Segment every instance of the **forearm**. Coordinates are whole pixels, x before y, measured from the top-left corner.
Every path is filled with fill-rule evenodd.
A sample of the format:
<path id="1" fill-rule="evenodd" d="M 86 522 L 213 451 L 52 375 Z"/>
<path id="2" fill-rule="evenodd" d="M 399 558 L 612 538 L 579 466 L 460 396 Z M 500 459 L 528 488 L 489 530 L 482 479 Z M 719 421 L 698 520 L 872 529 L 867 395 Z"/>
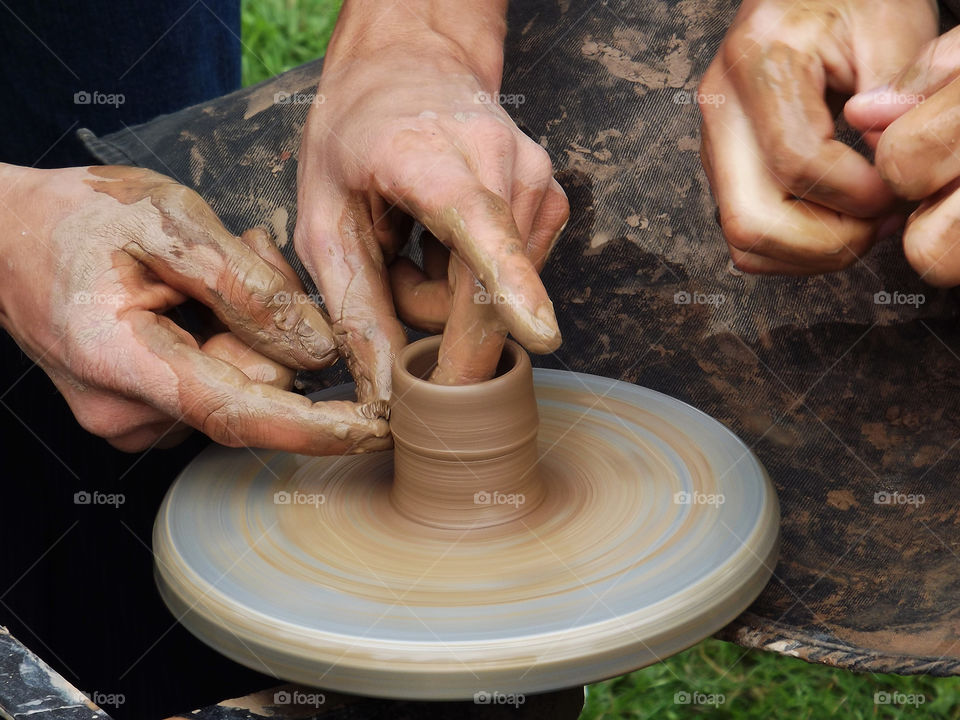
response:
<path id="1" fill-rule="evenodd" d="M 506 0 L 490 0 L 470 5 L 450 0 L 411 0 L 387 6 L 378 0 L 345 0 L 327 52 L 325 72 L 335 70 L 342 63 L 397 49 L 415 59 L 428 56 L 432 48 L 438 47 L 455 54 L 471 69 L 488 91 L 493 92 L 499 89 L 503 63 L 503 44 L 506 32 Z"/>

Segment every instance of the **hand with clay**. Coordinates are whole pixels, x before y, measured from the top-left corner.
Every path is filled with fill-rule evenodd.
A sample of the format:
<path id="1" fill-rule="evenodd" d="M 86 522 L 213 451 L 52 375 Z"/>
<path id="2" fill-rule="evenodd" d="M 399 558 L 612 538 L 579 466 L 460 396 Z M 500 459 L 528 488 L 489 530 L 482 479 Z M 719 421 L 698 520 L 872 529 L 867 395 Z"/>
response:
<path id="1" fill-rule="evenodd" d="M 39 170 L 0 165 L 0 185 L 4 190 L 0 242 L 5 270 L 0 292 L 0 321 L 21 348 L 45 370 L 64 396 L 81 425 L 124 451 L 137 451 L 183 435 L 184 429 L 197 428 L 224 445 L 268 447 L 310 454 L 357 453 L 391 446 L 387 424 L 366 408 L 350 402 L 314 403 L 289 391 L 294 368 L 320 369 L 335 361 L 337 354 L 332 332 L 323 314 L 307 300 L 294 274 L 262 229 L 249 231 L 239 238 L 228 233 L 208 205 L 193 191 L 153 171 L 122 167 Z M 225 327 L 214 338 L 196 338 L 165 315 L 191 297 L 207 305 Z"/>
<path id="2" fill-rule="evenodd" d="M 955 28 L 927 45 L 891 82 L 855 96 L 846 105 L 845 114 L 850 124 L 873 138 L 880 137 L 876 149 L 876 165 L 880 174 L 898 196 L 921 203 L 908 219 L 903 238 L 905 256 L 926 282 L 936 286 L 960 286 L 960 118 L 956 115 L 960 104 L 960 28 Z"/>
<path id="3" fill-rule="evenodd" d="M 391 359 L 407 341 L 397 315 L 414 328 L 444 332 L 438 367 L 430 379 L 449 384 L 476 382 L 493 376 L 507 330 L 533 353 L 556 350 L 561 339 L 553 307 L 537 274 L 567 219 L 569 207 L 545 150 L 523 134 L 498 103 L 505 30 L 505 1 L 469 4 L 417 0 L 387 7 L 371 0 L 346 0 L 329 47 L 318 92 L 323 101 L 311 107 L 299 157 L 298 220 L 295 236 L 296 250 L 323 293 L 339 345 L 358 383 L 358 395 L 362 402 L 379 402 L 385 411 L 390 395 Z M 410 217 L 420 221 L 433 235 L 423 241 L 423 269 L 397 254 L 410 228 Z"/>
<path id="4" fill-rule="evenodd" d="M 825 99 L 827 91 L 850 95 L 888 83 L 937 32 L 937 3 L 927 0 L 745 0 L 718 53 L 702 80 L 699 97 L 703 119 L 701 156 L 719 209 L 721 223 L 734 264 L 745 272 L 807 274 L 843 269 L 865 253 L 877 240 L 896 231 L 903 223 L 894 193 L 867 159 L 835 138 L 834 118 Z M 866 141 L 875 143 L 877 133 L 864 127 Z"/>

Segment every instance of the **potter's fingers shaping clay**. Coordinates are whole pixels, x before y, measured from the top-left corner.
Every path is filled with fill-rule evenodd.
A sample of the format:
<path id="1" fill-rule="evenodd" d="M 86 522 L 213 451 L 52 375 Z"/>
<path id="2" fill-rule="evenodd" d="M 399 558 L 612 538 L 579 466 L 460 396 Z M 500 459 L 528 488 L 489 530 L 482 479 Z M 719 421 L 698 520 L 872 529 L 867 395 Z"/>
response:
<path id="1" fill-rule="evenodd" d="M 146 311 L 133 311 L 124 316 L 123 327 L 130 337 L 117 339 L 136 349 L 130 366 L 136 370 L 118 379 L 119 392 L 136 397 L 200 430 L 219 443 L 230 446 L 270 447 L 310 455 L 350 454 L 389 448 L 391 444 L 386 420 L 365 418 L 358 404 L 345 401 L 313 403 L 307 398 L 251 379 L 235 366 L 202 352 L 184 339 L 183 334 L 168 319 Z"/>
<path id="2" fill-rule="evenodd" d="M 760 150 L 748 119 L 732 95 L 722 106 L 701 107 L 704 119 L 702 134 L 704 166 L 719 208 L 723 231 L 738 268 L 748 272 L 790 272 L 789 267 L 796 266 L 802 274 L 834 271 L 849 266 L 875 243 L 880 221 L 862 219 L 834 212 L 819 205 L 798 200 L 776 182 L 761 158 Z M 777 263 L 752 263 L 757 256 Z M 717 71 L 713 65 L 707 74 Z"/>
<path id="3" fill-rule="evenodd" d="M 391 289 L 398 316 L 411 327 L 434 333 L 442 331 L 449 315 L 452 298 L 448 277 L 448 269 L 450 262 L 450 251 L 428 232 L 421 233 L 422 269 L 406 257 L 399 257 L 389 266 Z"/>
<path id="4" fill-rule="evenodd" d="M 452 308 L 441 343 L 437 367 L 430 378 L 433 382 L 451 385 L 471 384 L 491 379 L 496 372 L 507 329 L 496 310 L 501 301 L 509 302 L 511 298 L 489 293 L 463 262 L 455 258 L 450 267 L 450 278 L 454 291 Z M 503 189 L 496 193 L 510 203 L 511 212 L 522 240 L 524 252 L 537 271 L 542 268 L 550 249 L 564 226 L 569 215 L 569 206 L 564 192 L 552 175 L 552 165 L 548 155 L 538 144 L 525 140 L 518 146 L 513 167 L 513 178 L 503 177 L 496 169 L 488 168 L 480 174 L 480 178 L 488 188 Z M 510 187 L 509 197 L 503 192 Z"/>
<path id="5" fill-rule="evenodd" d="M 524 244 L 515 223 L 509 203 L 486 187 L 467 166 L 461 156 L 449 152 L 440 163 L 432 156 L 419 157 L 413 154 L 383 169 L 380 192 L 413 215 L 470 268 L 490 294 L 506 300 L 495 305 L 496 312 L 517 340 L 531 351 L 542 353 L 551 352 L 561 345 L 561 337 L 552 305 L 535 268 L 524 252 Z"/>
<path id="6" fill-rule="evenodd" d="M 867 159 L 848 146 L 834 138 L 835 124 L 825 100 L 827 63 L 818 52 L 802 52 L 783 43 L 771 48 L 756 43 L 746 44 L 738 61 L 732 62 L 728 71 L 743 110 L 751 120 L 751 131 L 757 139 L 760 157 L 774 181 L 796 196 L 839 212 L 859 217 L 874 217 L 888 210 L 894 201 L 893 194 Z M 729 99 L 717 108 L 717 117 L 734 111 Z"/>
<path id="7" fill-rule="evenodd" d="M 268 356 L 288 366 L 309 369 L 325 368 L 337 359 L 336 345 L 329 325 L 320 310 L 309 302 L 298 286 L 238 238 L 227 232 L 214 212 L 197 193 L 157 173 L 122 168 L 106 167 L 87 170 L 93 177 L 87 184 L 124 204 L 134 204 L 148 198 L 157 214 L 157 228 L 150 227 L 123 246 L 123 250 L 147 266 L 168 285 L 207 304 L 236 335 Z"/>
<path id="8" fill-rule="evenodd" d="M 449 275 L 453 290 L 453 299 L 450 315 L 444 331 L 438 355 L 437 366 L 429 378 L 432 382 L 448 385 L 465 385 L 484 381 L 494 377 L 508 330 L 496 311 L 498 298 L 491 296 L 477 281 L 472 271 L 457 257 L 452 257 Z"/>
<path id="9" fill-rule="evenodd" d="M 430 279 L 427 274 L 406 257 L 399 257 L 391 265 L 389 271 L 394 302 L 399 317 L 410 326 L 428 332 L 442 332 L 450 311 L 451 299 L 450 289 L 446 277 L 439 279 Z"/>
<path id="10" fill-rule="evenodd" d="M 406 345 L 406 337 L 395 311 L 382 251 L 373 231 L 370 209 L 364 198 L 324 197 L 301 197 L 298 201 L 301 213 L 295 232 L 295 241 L 298 253 L 323 294 L 338 346 L 356 383 L 358 399 L 371 417 L 386 417 L 388 413 L 393 357 Z"/>

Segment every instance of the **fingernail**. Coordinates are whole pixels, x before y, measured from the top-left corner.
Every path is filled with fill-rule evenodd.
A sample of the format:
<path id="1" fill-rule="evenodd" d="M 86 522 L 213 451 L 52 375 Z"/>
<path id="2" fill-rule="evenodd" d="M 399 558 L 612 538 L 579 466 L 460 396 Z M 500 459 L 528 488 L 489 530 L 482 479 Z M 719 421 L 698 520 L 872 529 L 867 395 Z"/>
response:
<path id="1" fill-rule="evenodd" d="M 390 410 L 389 403 L 383 399 L 360 405 L 359 411 L 362 416 L 369 419 L 383 419 L 388 420 L 390 415 Z"/>
<path id="2" fill-rule="evenodd" d="M 560 344 L 560 332 L 552 303 L 548 300 L 539 305 L 534 315 L 533 330 L 540 338 L 544 348 L 547 348 L 548 352 L 556 349 Z"/>
<path id="3" fill-rule="evenodd" d="M 304 348 L 313 356 L 321 360 L 327 361 L 333 356 L 337 356 L 337 349 L 335 341 L 328 326 L 322 320 L 318 321 L 309 314 L 303 317 L 297 328 L 297 333 Z"/>

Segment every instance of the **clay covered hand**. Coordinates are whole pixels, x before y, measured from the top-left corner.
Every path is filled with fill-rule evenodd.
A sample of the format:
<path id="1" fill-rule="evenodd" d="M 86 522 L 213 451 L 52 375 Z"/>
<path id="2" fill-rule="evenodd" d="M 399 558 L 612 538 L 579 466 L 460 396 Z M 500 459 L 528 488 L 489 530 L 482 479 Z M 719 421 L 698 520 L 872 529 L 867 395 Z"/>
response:
<path id="1" fill-rule="evenodd" d="M 434 381 L 451 384 L 475 382 L 493 376 L 507 330 L 531 352 L 552 352 L 561 340 L 553 308 L 537 273 L 570 213 L 566 197 L 554 177 L 547 151 L 522 134 L 498 102 L 505 26 L 503 2 L 467 6 L 419 1 L 390 7 L 361 1 L 345 3 L 327 54 L 317 102 L 310 110 L 300 152 L 296 251 L 322 290 L 341 349 L 358 381 L 358 396 L 363 402 L 388 402 L 392 359 L 407 341 L 397 316 L 415 328 L 445 332 Z M 397 254 L 410 229 L 414 217 L 433 234 L 423 241 L 423 269 Z"/>
<path id="2" fill-rule="evenodd" d="M 869 160 L 834 138 L 834 119 L 824 97 L 828 90 L 849 96 L 888 83 L 937 32 L 937 3 L 929 0 L 745 0 L 718 53 L 702 80 L 699 97 L 703 119 L 701 156 L 719 208 L 722 227 L 733 261 L 747 272 L 805 274 L 838 270 L 851 264 L 877 241 L 902 225 L 895 195 Z M 866 141 L 875 143 L 878 132 L 868 131 Z"/>
<path id="3" fill-rule="evenodd" d="M 873 137 L 879 136 L 876 149 L 876 165 L 880 174 L 899 196 L 921 203 L 908 219 L 903 239 L 906 258 L 926 282 L 938 286 L 954 286 L 960 284 L 960 182 L 960 119 L 956 116 L 960 102 L 960 28 L 956 28 L 928 44 L 890 83 L 853 97 L 844 108 L 849 123 Z"/>
<path id="4" fill-rule="evenodd" d="M 241 239 L 230 234 L 198 194 L 166 177 L 148 170 L 118 167 L 36 170 L 0 165 L 0 187 L 4 188 L 0 242 L 5 270 L 0 292 L 0 321 L 21 348 L 48 373 L 81 424 L 122 450 L 135 451 L 182 436 L 185 429 L 197 428 L 224 445 L 267 447 L 312 454 L 359 452 L 390 447 L 387 423 L 362 406 L 348 402 L 312 404 L 307 398 L 288 392 L 294 368 L 319 369 L 336 361 L 334 337 L 323 314 L 308 301 L 294 275 L 262 229 L 246 232 Z M 191 297 L 211 308 L 222 325 L 215 337 L 198 339 L 164 315 Z"/>

